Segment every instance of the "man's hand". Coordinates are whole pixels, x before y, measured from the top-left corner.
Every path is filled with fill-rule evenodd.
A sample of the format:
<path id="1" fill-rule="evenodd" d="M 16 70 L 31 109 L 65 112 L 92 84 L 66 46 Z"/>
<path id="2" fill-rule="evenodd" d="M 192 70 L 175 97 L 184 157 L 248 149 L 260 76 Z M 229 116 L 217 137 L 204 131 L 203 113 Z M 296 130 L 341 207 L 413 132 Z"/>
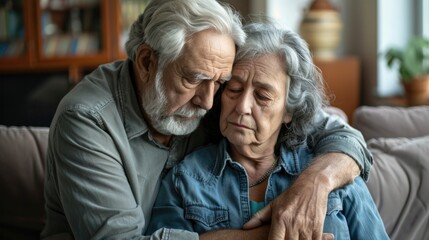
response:
<path id="1" fill-rule="evenodd" d="M 271 220 L 271 227 L 269 239 L 286 239 L 290 240 L 295 239 L 321 239 L 322 235 L 323 225 L 326 213 L 327 203 L 327 197 L 329 192 L 323 184 L 307 179 L 302 179 L 301 181 L 297 181 L 294 185 L 276 199 L 269 205 L 256 214 L 256 218 L 252 218 L 244 227 L 253 227 L 257 221 L 268 222 Z"/>
<path id="2" fill-rule="evenodd" d="M 359 173 L 359 169 L 354 160 L 346 155 L 337 153 L 328 153 L 319 157 L 302 173 L 291 187 L 279 196 L 269 205 L 256 214 L 249 222 L 244 225 L 245 230 L 256 227 L 271 220 L 271 227 L 269 239 L 275 240 L 280 239 L 286 239 L 290 240 L 301 239 L 333 239 L 332 234 L 322 234 L 324 221 L 326 214 L 328 196 L 331 191 L 352 181 Z"/>

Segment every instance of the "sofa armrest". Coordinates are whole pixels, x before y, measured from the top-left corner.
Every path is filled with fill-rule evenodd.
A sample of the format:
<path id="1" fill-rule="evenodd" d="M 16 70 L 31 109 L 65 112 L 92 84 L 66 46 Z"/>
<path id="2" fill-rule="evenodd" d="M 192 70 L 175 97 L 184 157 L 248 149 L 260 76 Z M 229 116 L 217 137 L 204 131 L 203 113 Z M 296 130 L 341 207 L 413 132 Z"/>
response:
<path id="1" fill-rule="evenodd" d="M 24 233 L 38 235 L 44 224 L 45 220 L 43 191 L 45 160 L 48 140 L 48 128 L 44 127 L 12 127 L 0 126 L 0 188 L 2 192 L 2 196 L 0 199 L 0 231 L 6 238 L 13 239 L 22 238 Z"/>

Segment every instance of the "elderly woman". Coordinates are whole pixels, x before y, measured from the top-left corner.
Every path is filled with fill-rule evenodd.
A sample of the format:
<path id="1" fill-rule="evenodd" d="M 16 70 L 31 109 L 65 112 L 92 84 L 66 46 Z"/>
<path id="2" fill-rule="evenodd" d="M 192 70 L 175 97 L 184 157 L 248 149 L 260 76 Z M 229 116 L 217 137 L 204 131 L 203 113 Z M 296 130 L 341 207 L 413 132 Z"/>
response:
<path id="1" fill-rule="evenodd" d="M 237 54 L 232 74 L 232 79 L 228 81 L 222 94 L 222 108 L 220 118 L 220 129 L 224 139 L 218 144 L 202 148 L 187 156 L 184 161 L 170 171 L 163 182 L 153 210 L 152 218 L 148 229 L 149 233 L 161 228 L 177 228 L 202 233 L 214 230 L 230 228 L 239 229 L 259 210 L 288 188 L 313 158 L 312 141 L 307 136 L 312 131 L 318 131 L 312 127 L 318 120 L 326 101 L 324 94 L 322 78 L 312 63 L 310 54 L 305 42 L 296 34 L 290 31 L 279 29 L 269 23 L 253 23 L 245 27 L 248 37 L 244 46 L 240 48 Z M 326 215 L 323 232 L 333 233 L 336 239 L 388 239 L 382 221 L 363 180 L 358 176 L 354 182 L 329 194 Z M 270 227 L 266 227 L 261 236 L 255 235 L 251 237 L 266 239 Z"/>

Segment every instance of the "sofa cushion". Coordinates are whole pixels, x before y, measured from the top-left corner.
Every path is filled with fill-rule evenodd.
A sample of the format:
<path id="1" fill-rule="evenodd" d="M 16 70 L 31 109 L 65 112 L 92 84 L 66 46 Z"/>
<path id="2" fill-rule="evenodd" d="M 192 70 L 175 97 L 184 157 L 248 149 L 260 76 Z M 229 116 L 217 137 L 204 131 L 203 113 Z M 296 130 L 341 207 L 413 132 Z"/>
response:
<path id="1" fill-rule="evenodd" d="M 0 186 L 2 193 L 0 200 L 0 239 L 25 239 L 24 234 L 31 234 L 38 235 L 44 224 L 44 199 L 43 195 L 44 165 L 48 139 L 48 128 L 38 127 L 12 127 L 0 126 Z"/>
<path id="2" fill-rule="evenodd" d="M 385 138 L 373 139 L 368 142 L 368 146 L 374 157 L 374 164 L 367 184 L 383 220 L 387 231 L 392 239 L 429 239 L 429 141 L 429 136 L 411 139 L 405 138 Z"/>
<path id="3" fill-rule="evenodd" d="M 383 137 L 384 138 L 405 137 L 409 138 L 418 137 L 426 135 L 429 135 L 429 106 L 420 106 L 404 108 L 400 107 L 380 106 L 376 107 L 366 106 L 361 106 L 355 110 L 353 117 L 353 126 L 362 132 L 365 139 L 366 140 Z"/>

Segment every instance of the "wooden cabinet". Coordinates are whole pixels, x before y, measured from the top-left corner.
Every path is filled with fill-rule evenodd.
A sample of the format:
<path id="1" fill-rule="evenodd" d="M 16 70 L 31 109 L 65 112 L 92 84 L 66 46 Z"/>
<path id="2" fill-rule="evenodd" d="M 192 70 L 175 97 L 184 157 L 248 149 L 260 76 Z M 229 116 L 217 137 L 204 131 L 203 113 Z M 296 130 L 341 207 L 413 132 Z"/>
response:
<path id="1" fill-rule="evenodd" d="M 322 60 L 314 59 L 315 65 L 319 67 L 322 72 L 323 77 L 325 81 L 325 85 L 327 93 L 330 98 L 332 105 L 341 109 L 345 112 L 350 122 L 351 122 L 354 110 L 360 105 L 360 81 L 361 71 L 359 59 L 356 57 L 347 57 L 333 60 Z"/>
<path id="2" fill-rule="evenodd" d="M 121 58 L 127 58 L 123 46 L 127 38 L 130 25 L 144 9 L 147 4 L 148 0 L 2 0 L 0 4 L 0 72 L 37 71 L 68 71 L 71 80 L 76 82 L 81 79 L 83 71 L 93 69 L 99 65 Z"/>

